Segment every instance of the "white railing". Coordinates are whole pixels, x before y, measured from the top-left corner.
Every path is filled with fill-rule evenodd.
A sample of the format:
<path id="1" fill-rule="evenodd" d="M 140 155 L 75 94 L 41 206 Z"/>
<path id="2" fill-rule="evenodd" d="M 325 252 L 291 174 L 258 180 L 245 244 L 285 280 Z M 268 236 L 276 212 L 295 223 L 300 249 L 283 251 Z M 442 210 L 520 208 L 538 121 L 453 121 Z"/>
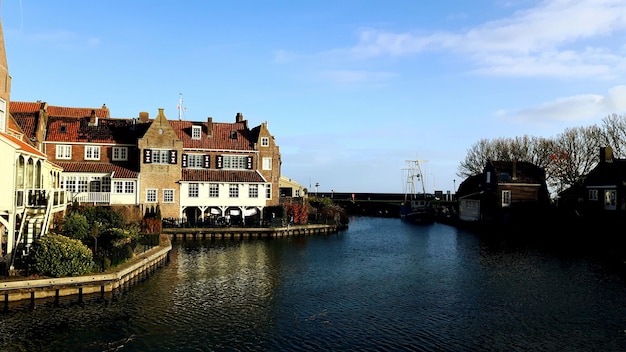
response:
<path id="1" fill-rule="evenodd" d="M 110 192 L 81 192 L 79 193 L 74 193 L 72 199 L 79 203 L 97 203 L 110 204 Z"/>

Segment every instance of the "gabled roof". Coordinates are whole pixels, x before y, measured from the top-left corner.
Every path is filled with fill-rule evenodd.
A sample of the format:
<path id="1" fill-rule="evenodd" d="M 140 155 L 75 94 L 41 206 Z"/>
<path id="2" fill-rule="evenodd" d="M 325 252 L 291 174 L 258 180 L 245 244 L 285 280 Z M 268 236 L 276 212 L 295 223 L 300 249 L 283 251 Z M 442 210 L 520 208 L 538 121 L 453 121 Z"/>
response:
<path id="1" fill-rule="evenodd" d="M 138 177 L 138 171 L 122 165 L 109 163 L 97 162 L 57 162 L 58 165 L 62 167 L 64 172 L 96 173 L 113 173 L 112 179 L 129 179 Z"/>
<path id="2" fill-rule="evenodd" d="M 615 159 L 610 162 L 601 162 L 584 177 L 584 185 L 622 185 L 626 179 L 626 159 Z"/>
<path id="3" fill-rule="evenodd" d="M 182 181 L 189 181 L 221 182 L 246 183 L 253 182 L 262 183 L 267 181 L 256 171 L 230 170 L 184 169 L 182 171 Z"/>
<path id="4" fill-rule="evenodd" d="M 179 139 L 183 141 L 183 149 L 201 149 L 224 150 L 236 150 L 249 151 L 254 150 L 254 142 L 250 138 L 250 132 L 246 127 L 246 122 L 225 123 L 217 122 L 211 122 L 211 127 L 208 122 L 178 121 L 168 121 Z M 192 126 L 201 126 L 201 139 L 192 139 Z M 208 131 L 212 131 L 212 135 L 207 135 Z"/>
<path id="5" fill-rule="evenodd" d="M 110 118 L 110 113 L 108 108 L 105 104 L 100 108 L 86 108 L 68 107 L 52 106 L 48 106 L 47 110 L 48 116 L 61 117 L 73 117 L 75 118 L 88 117 L 95 113 L 95 116 L 99 118 Z"/>
<path id="6" fill-rule="evenodd" d="M 29 144 L 15 137 L 5 133 L 1 132 L 0 131 L 0 136 L 17 145 L 17 149 L 25 152 L 42 158 L 46 158 L 46 155 L 41 152 Z"/>
<path id="7" fill-rule="evenodd" d="M 50 117 L 48 121 L 46 141 L 74 143 L 78 142 L 91 143 L 104 143 L 135 144 L 138 138 L 142 137 L 145 133 L 150 124 L 148 123 L 138 123 L 133 119 L 109 118 L 104 118 L 98 119 L 97 124 L 90 123 L 90 118 Z"/>

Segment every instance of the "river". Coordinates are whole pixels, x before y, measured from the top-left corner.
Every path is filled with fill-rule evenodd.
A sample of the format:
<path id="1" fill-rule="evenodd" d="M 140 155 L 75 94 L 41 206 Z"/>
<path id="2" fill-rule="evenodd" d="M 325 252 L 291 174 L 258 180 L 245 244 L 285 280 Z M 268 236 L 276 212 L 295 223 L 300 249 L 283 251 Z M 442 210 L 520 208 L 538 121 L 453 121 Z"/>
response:
<path id="1" fill-rule="evenodd" d="M 0 313 L 0 351 L 423 351 L 626 351 L 626 286 L 623 276 L 600 257 L 581 248 L 537 245 L 529 242 L 485 238 L 475 233 L 442 224 L 419 226 L 388 218 L 355 217 L 351 220 L 349 229 L 338 234 L 264 240 L 174 241 L 169 263 L 142 282 L 112 296 L 89 295 L 81 304 L 73 297 L 63 299 L 56 305 L 51 300 L 38 301 L 34 307 L 23 303 L 12 304 L 8 311 Z"/>

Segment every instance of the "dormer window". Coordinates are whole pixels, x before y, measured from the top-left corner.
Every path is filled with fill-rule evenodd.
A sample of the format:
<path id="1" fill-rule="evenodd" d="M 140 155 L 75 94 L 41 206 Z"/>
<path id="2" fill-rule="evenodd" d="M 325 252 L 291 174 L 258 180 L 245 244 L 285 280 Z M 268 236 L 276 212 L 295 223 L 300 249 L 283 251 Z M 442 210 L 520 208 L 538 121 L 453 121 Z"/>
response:
<path id="1" fill-rule="evenodd" d="M 268 147 L 269 145 L 269 137 L 262 137 L 261 140 L 261 146 L 264 147 Z"/>
<path id="2" fill-rule="evenodd" d="M 192 126 L 192 139 L 198 140 L 201 139 L 201 126 Z"/>
<path id="3" fill-rule="evenodd" d="M 60 128 L 60 133 L 66 133 L 67 131 L 67 126 L 65 125 L 61 125 Z"/>
<path id="4" fill-rule="evenodd" d="M 233 139 L 237 139 L 237 132 L 235 131 L 231 131 L 230 134 L 230 138 Z"/>

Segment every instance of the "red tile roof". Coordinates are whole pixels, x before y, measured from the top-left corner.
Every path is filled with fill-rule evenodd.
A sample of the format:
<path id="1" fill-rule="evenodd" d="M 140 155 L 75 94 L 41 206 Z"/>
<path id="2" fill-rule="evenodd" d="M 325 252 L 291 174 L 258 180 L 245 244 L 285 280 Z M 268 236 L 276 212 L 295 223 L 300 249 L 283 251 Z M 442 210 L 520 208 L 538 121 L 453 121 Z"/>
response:
<path id="1" fill-rule="evenodd" d="M 249 132 L 246 126 L 246 122 L 224 123 L 216 122 L 212 122 L 212 136 L 208 136 L 209 127 L 208 122 L 181 121 L 171 120 L 169 122 L 179 139 L 183 141 L 183 148 L 188 149 L 234 150 L 249 151 L 254 150 L 254 141 L 250 141 Z M 201 139 L 192 139 L 192 126 L 201 126 Z M 233 132 L 237 138 L 230 137 Z"/>
<path id="2" fill-rule="evenodd" d="M 19 150 L 35 155 L 39 157 L 46 158 L 46 155 L 41 152 L 27 143 L 6 133 L 0 132 L 0 136 L 1 136 L 10 141 L 16 144 L 17 144 Z"/>
<path id="3" fill-rule="evenodd" d="M 182 181 L 227 182 L 235 182 L 240 183 L 256 182 L 261 183 L 266 182 L 262 176 L 257 171 L 229 170 L 217 170 L 195 169 L 182 169 Z"/>
<path id="4" fill-rule="evenodd" d="M 39 102 L 26 102 L 10 101 L 9 110 L 10 113 L 27 113 L 34 114 L 39 113 L 39 111 L 45 107 L 45 103 Z"/>
<path id="5" fill-rule="evenodd" d="M 73 172 L 96 173 L 113 173 L 112 178 L 117 179 L 138 178 L 138 171 L 130 169 L 124 166 L 110 163 L 94 162 L 57 162 L 58 165 L 62 167 L 64 172 Z"/>
<path id="6" fill-rule="evenodd" d="M 62 117 L 72 117 L 76 118 L 85 117 L 91 116 L 92 110 L 98 118 L 106 118 L 110 117 L 110 113 L 108 108 L 104 104 L 102 108 L 82 108 L 70 107 L 48 106 L 47 111 L 49 116 Z"/>
<path id="7" fill-rule="evenodd" d="M 46 140 L 53 142 L 72 142 L 103 143 L 136 144 L 138 139 L 144 135 L 150 124 L 148 123 L 135 123 L 134 119 L 108 118 L 104 118 L 98 119 L 97 125 L 90 125 L 90 118 L 50 117 L 47 128 L 47 135 Z"/>

